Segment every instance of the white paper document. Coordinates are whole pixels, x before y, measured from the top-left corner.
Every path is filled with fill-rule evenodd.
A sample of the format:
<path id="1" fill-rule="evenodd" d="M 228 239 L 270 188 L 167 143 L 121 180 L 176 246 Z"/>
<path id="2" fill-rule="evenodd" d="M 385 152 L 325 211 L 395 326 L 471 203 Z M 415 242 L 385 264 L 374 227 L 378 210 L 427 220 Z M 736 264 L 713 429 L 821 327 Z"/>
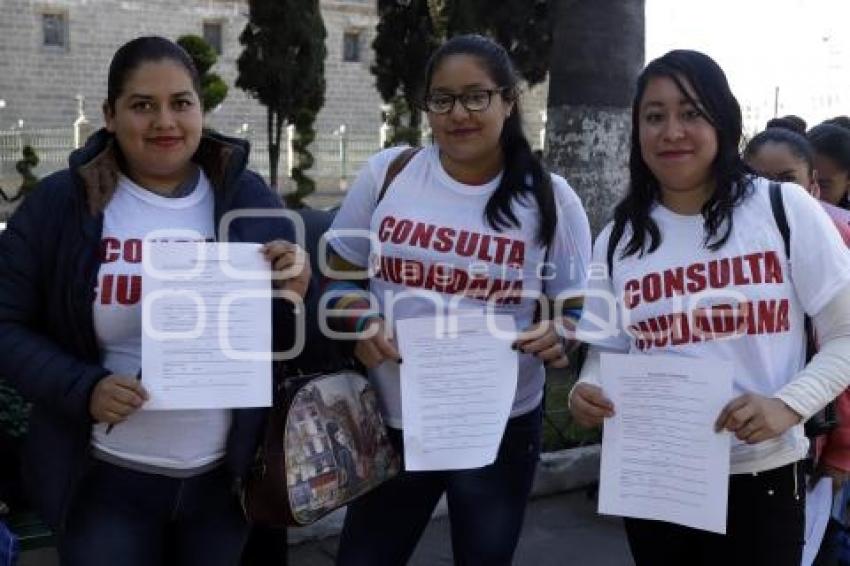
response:
<path id="1" fill-rule="evenodd" d="M 517 336 L 514 318 L 509 315 L 490 315 L 490 326 L 482 313 L 441 318 L 414 318 L 397 321 L 396 326 L 398 341 L 403 362 L 400 367 L 405 460 L 406 470 L 438 470 L 479 468 L 495 461 L 514 398 L 517 384 L 518 354 L 510 346 Z M 449 320 L 449 331 L 437 332 L 439 320 Z"/>
<path id="2" fill-rule="evenodd" d="M 725 534 L 730 461 L 730 436 L 728 432 L 715 433 L 713 426 L 721 410 L 732 398 L 732 366 L 729 362 L 672 356 L 647 356 L 603 354 L 601 360 L 602 388 L 614 405 L 615 416 L 605 420 L 602 445 L 599 500 L 599 513 L 666 521 L 704 530 Z"/>
<path id="3" fill-rule="evenodd" d="M 272 349 L 270 266 L 261 253 L 259 244 L 194 242 L 145 242 L 142 286 L 143 296 L 142 381 L 151 398 L 143 407 L 147 410 L 263 407 L 271 405 L 272 383 L 270 353 Z"/>

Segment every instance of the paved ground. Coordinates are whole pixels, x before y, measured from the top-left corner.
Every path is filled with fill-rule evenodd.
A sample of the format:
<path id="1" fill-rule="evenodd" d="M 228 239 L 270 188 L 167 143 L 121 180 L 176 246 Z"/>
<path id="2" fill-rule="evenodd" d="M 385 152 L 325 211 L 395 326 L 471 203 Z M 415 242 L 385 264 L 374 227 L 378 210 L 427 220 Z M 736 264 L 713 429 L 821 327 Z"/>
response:
<path id="1" fill-rule="evenodd" d="M 621 520 L 613 518 L 601 517 L 595 513 L 596 504 L 588 499 L 584 492 L 573 492 L 534 500 L 529 507 L 515 562 L 519 566 L 627 566 L 631 564 Z M 448 523 L 445 518 L 432 521 L 409 566 L 435 566 L 452 564 Z M 307 543 L 292 547 L 290 557 L 290 566 L 333 566 L 337 540 L 332 538 L 317 542 Z M 25 553 L 19 566 L 58 566 L 52 551 Z"/>

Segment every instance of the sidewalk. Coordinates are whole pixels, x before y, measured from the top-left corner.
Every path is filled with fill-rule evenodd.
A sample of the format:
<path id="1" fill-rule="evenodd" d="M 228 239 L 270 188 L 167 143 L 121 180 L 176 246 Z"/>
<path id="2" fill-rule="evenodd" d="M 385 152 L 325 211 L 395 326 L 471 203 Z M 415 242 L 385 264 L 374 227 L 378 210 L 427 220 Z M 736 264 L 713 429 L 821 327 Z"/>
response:
<path id="1" fill-rule="evenodd" d="M 626 566 L 632 565 L 621 521 L 615 518 L 602 517 L 596 514 L 596 502 L 588 499 L 584 490 L 535 499 L 529 505 L 523 530 L 514 563 L 518 566 Z M 449 526 L 446 518 L 442 517 L 431 522 L 411 561 L 408 566 L 435 566 L 452 564 Z M 336 537 L 322 541 L 298 545 L 291 549 L 290 566 L 332 566 L 337 543 Z"/>
<path id="2" fill-rule="evenodd" d="M 626 566 L 632 565 L 621 521 L 615 518 L 603 517 L 596 514 L 596 503 L 588 499 L 583 490 L 535 499 L 530 503 L 514 564 L 518 566 Z M 448 521 L 443 517 L 431 522 L 411 561 L 408 566 L 435 566 L 452 564 Z M 293 546 L 290 551 L 290 566 L 333 566 L 338 538 L 333 538 Z M 56 566 L 58 562 L 53 550 L 26 553 L 18 566 Z"/>

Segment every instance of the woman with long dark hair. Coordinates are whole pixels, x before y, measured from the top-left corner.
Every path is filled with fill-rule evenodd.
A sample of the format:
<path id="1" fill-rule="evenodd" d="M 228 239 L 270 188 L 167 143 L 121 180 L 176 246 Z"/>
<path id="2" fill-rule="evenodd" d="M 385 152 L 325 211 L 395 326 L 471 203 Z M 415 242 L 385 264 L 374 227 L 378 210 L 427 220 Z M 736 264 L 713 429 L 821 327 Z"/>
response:
<path id="1" fill-rule="evenodd" d="M 356 342 L 354 353 L 367 366 L 379 392 L 391 440 L 401 450 L 400 356 L 391 331 L 395 322 L 404 318 L 434 316 L 452 305 L 481 312 L 490 306 L 513 316 L 520 333 L 514 345 L 518 352 L 518 386 L 495 463 L 478 469 L 413 472 L 406 471 L 349 506 L 338 555 L 339 565 L 403 565 L 412 553 L 441 495 L 447 494 L 455 564 L 510 565 L 540 450 L 544 363 L 560 368 L 567 364 L 564 343 L 555 330 L 561 318 L 534 321 L 539 293 L 556 298 L 561 292 L 582 292 L 591 241 L 587 219 L 578 197 L 562 178 L 547 172 L 532 152 L 521 126 L 518 77 L 504 48 L 479 35 L 453 37 L 434 53 L 426 68 L 423 102 L 435 142 L 412 156 L 399 148 L 383 151 L 370 159 L 351 188 L 331 230 L 332 262 L 339 270 L 378 266 L 368 284 L 378 308 L 371 309 L 351 283 L 337 282 L 330 287 L 353 294 L 336 299 L 335 308 L 360 309 L 358 315 L 336 323 L 366 332 Z M 382 243 L 379 260 L 371 263 L 369 239 L 350 237 L 351 229 L 373 234 Z M 547 256 L 556 267 L 543 282 L 540 268 Z M 396 176 L 382 194 L 382 186 L 392 168 Z M 399 158 L 410 158 L 401 168 Z M 392 267 L 403 262 L 405 270 Z"/>
<path id="2" fill-rule="evenodd" d="M 627 518 L 625 522 L 631 551 L 638 565 L 679 564 L 746 564 L 799 565 L 803 542 L 804 476 L 800 466 L 809 446 L 801 423 L 845 389 L 850 379 L 850 257 L 827 215 L 813 197 L 791 184 L 780 186 L 790 233 L 790 258 L 772 212 L 767 180 L 751 175 L 739 154 L 742 124 L 740 109 L 719 66 L 704 54 L 679 49 L 651 62 L 639 77 L 634 105 L 629 189 L 615 210 L 614 219 L 595 242 L 594 262 L 606 266 L 604 274 L 590 279 L 589 289 L 616 298 L 616 332 L 600 333 L 592 322 L 607 313 L 607 302 L 589 293 L 585 308 L 579 334 L 591 342 L 588 360 L 570 397 L 571 412 L 583 426 L 598 426 L 616 410 L 600 386 L 600 355 L 607 351 L 643 356 L 666 355 L 730 361 L 734 367 L 733 398 L 716 418 L 715 430 L 733 432 L 726 536 L 659 521 Z M 820 352 L 805 365 L 804 314 L 811 315 L 821 341 Z M 676 274 L 680 269 L 685 280 L 680 294 L 676 286 L 649 292 L 655 274 Z M 737 316 L 748 316 L 732 332 L 724 332 L 730 300 Z M 672 317 L 679 323 L 645 328 Z"/>

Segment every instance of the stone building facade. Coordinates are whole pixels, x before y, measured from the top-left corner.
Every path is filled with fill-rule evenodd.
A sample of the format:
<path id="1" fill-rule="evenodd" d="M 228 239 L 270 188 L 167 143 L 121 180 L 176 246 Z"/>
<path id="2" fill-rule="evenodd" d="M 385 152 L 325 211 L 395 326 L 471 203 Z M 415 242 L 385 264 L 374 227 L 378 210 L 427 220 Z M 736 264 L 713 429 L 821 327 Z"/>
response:
<path id="1" fill-rule="evenodd" d="M 85 96 L 87 116 L 96 124 L 101 123 L 100 106 L 106 91 L 106 78 L 110 58 L 117 47 L 131 38 L 146 34 L 156 34 L 174 39 L 186 33 L 220 38 L 221 54 L 214 71 L 218 72 L 230 86 L 228 97 L 220 107 L 208 116 L 209 125 L 233 134 L 245 124 L 255 130 L 265 127 L 265 111 L 261 106 L 234 85 L 237 76 L 236 61 L 241 50 L 238 38 L 247 21 L 247 2 L 236 0 L 0 0 L 0 98 L 7 102 L 0 114 L 0 129 L 6 129 L 24 119 L 25 127 L 54 127 L 71 123 L 77 115 L 76 94 Z M 376 131 L 380 118 L 380 99 L 374 88 L 369 68 L 376 17 L 374 3 L 354 0 L 329 0 L 321 2 L 327 33 L 327 87 L 325 107 L 318 121 L 318 131 L 330 131 L 346 121 L 352 131 Z M 351 42 L 353 37 L 357 41 L 359 61 L 343 61 L 343 41 Z"/>
<path id="2" fill-rule="evenodd" d="M 86 114 L 95 125 L 101 124 L 100 106 L 105 94 L 108 65 L 114 50 L 125 41 L 142 34 L 159 34 L 173 39 L 185 34 L 196 34 L 220 40 L 221 54 L 214 71 L 220 74 L 230 87 L 228 97 L 218 109 L 208 115 L 208 124 L 229 134 L 247 128 L 255 134 L 264 135 L 265 110 L 234 85 L 237 73 L 236 60 L 242 49 L 237 38 L 247 23 L 248 2 L 240 0 L 0 0 L 0 99 L 5 100 L 5 108 L 0 109 L 0 131 L 15 126 L 23 119 L 25 127 L 39 128 L 63 126 L 72 122 L 77 114 L 76 94 L 82 95 L 86 102 Z M 327 33 L 326 102 L 317 122 L 317 134 L 330 134 L 346 123 L 347 132 L 378 135 L 381 100 L 374 87 L 374 78 L 369 70 L 373 57 L 371 47 L 377 21 L 375 0 L 320 0 Z M 541 124 L 540 110 L 546 89 L 538 89 L 529 99 L 530 107 L 526 113 L 529 133 L 536 136 Z"/>

